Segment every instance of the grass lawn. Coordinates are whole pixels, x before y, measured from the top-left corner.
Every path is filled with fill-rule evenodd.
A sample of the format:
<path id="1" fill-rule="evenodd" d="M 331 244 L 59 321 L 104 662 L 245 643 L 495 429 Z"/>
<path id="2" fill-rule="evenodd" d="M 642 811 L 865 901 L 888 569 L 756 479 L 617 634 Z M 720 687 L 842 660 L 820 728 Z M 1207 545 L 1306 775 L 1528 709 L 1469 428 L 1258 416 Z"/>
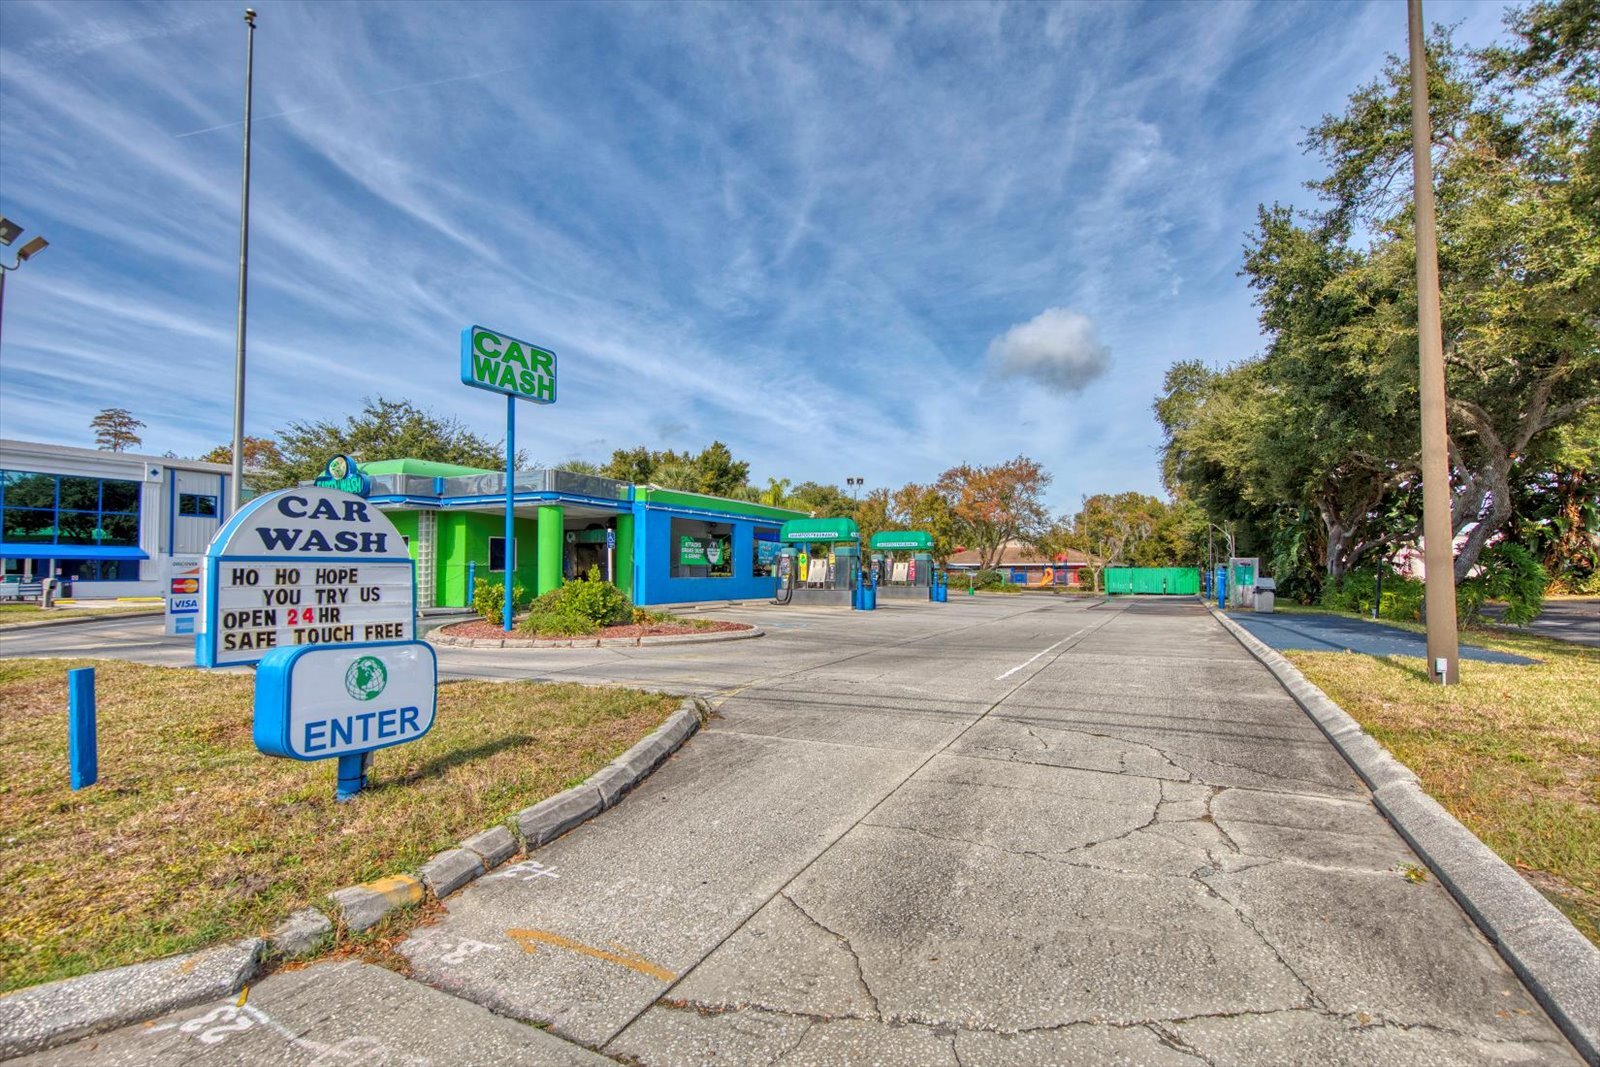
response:
<path id="1" fill-rule="evenodd" d="M 0 787 L 0 884 L 6 887 L 5 921 L 0 926 L 0 992 L 261 932 L 336 888 L 413 868 L 427 857 L 596 772 L 667 718 L 679 699 L 631 690 L 565 684 L 454 682 L 442 684 L 436 724 L 427 738 L 376 753 L 369 788 L 352 804 L 334 804 L 334 761 L 301 762 L 260 756 L 251 741 L 253 677 L 98 661 L 99 784 L 74 794 L 67 784 L 65 671 L 86 661 L 0 659 L 0 746 L 6 764 Z"/>
<path id="2" fill-rule="evenodd" d="M 1550 899 L 1591 939 L 1600 945 L 1600 650 L 1501 629 L 1475 628 L 1462 634 L 1469 644 L 1538 658 L 1541 663 L 1519 667 L 1462 660 L 1460 685 L 1446 688 L 1426 681 L 1422 659 L 1295 651 L 1283 654 L 1419 776 L 1425 789 Z"/>
<path id="3" fill-rule="evenodd" d="M 0 603 L 0 627 L 25 622 L 66 619 L 93 616 L 112 616 L 143 613 L 158 614 L 162 609 L 160 604 L 129 605 L 111 608 L 92 608 L 56 607 L 46 610 L 34 603 L 19 602 L 13 603 Z"/>

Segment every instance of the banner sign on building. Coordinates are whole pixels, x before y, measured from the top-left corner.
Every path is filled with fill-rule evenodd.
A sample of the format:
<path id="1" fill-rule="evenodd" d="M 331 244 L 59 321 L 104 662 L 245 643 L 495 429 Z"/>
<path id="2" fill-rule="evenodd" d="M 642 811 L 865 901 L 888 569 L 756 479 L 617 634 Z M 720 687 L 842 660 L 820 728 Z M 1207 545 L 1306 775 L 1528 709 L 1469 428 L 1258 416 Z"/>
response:
<path id="1" fill-rule="evenodd" d="M 201 616 L 201 590 L 204 568 L 204 557 L 190 555 L 173 555 L 168 558 L 165 584 L 165 634 L 170 635 L 194 635 L 197 631 L 196 624 Z"/>
<path id="2" fill-rule="evenodd" d="M 475 325 L 462 331 L 460 375 L 462 382 L 467 385 L 542 404 L 554 403 L 556 399 L 557 365 L 555 352 Z"/>
<path id="3" fill-rule="evenodd" d="M 260 752 L 302 761 L 351 756 L 419 739 L 432 729 L 436 708 L 437 663 L 433 648 L 423 640 L 386 643 L 280 648 L 265 655 L 258 666 L 255 697 L 254 740 Z"/>
<path id="4" fill-rule="evenodd" d="M 335 489 L 363 497 L 370 495 L 371 481 L 348 456 L 339 455 L 330 459 L 322 472 L 312 483 L 318 487 Z"/>
<path id="5" fill-rule="evenodd" d="M 207 550 L 202 588 L 203 631 L 196 641 L 196 664 L 205 667 L 249 665 L 275 648 L 413 640 L 415 633 L 415 567 L 404 539 L 379 509 L 357 496 L 332 488 L 303 487 L 272 492 L 246 504 L 219 530 Z"/>
<path id="6" fill-rule="evenodd" d="M 707 566 L 706 544 L 693 536 L 684 535 L 680 538 L 679 557 L 678 561 L 681 566 Z"/>

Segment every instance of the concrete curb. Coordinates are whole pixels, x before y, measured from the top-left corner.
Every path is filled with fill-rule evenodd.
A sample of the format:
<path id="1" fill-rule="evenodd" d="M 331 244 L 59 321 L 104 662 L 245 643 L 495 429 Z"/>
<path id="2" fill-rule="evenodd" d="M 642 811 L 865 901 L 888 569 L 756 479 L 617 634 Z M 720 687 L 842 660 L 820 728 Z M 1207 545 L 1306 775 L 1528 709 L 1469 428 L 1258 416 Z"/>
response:
<path id="1" fill-rule="evenodd" d="M 631 647 L 696 643 L 750 639 L 766 635 L 760 626 L 752 626 L 747 630 L 713 632 L 693 634 L 647 636 L 631 638 L 547 638 L 523 639 L 463 638 L 431 631 L 423 637 L 427 642 L 446 647 L 489 648 L 566 648 Z"/>
<path id="2" fill-rule="evenodd" d="M 1374 803 L 1480 928 L 1588 1064 L 1600 1064 L 1600 950 L 1586 939 L 1557 908 L 1423 790 L 1415 774 L 1397 760 L 1285 658 L 1209 603 L 1207 608 L 1240 643 L 1276 677 L 1373 792 Z"/>
<path id="3" fill-rule="evenodd" d="M 251 938 L 217 946 L 195 953 L 130 965 L 23 989 L 0 998 L 0 1060 L 9 1059 L 234 994 L 257 974 L 265 946 L 263 939 Z"/>
<path id="4" fill-rule="evenodd" d="M 524 810 L 424 862 L 415 876 L 404 874 L 338 890 L 329 895 L 338 918 L 352 933 L 368 929 L 398 909 L 422 902 L 426 897 L 441 900 L 523 852 L 531 852 L 614 805 L 684 743 L 699 727 L 705 710 L 697 700 L 688 697 L 663 724 L 586 781 Z"/>

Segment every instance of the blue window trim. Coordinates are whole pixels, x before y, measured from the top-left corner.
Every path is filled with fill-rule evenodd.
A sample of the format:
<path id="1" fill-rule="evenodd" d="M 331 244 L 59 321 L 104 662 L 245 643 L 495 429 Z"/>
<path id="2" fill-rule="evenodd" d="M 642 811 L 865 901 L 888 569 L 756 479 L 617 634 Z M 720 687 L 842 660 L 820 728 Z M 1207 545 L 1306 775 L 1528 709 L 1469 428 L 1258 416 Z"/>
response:
<path id="1" fill-rule="evenodd" d="M 53 508 L 21 508 L 17 509 L 52 513 L 53 540 L 49 542 L 6 542 L 0 526 L 0 553 L 9 558 L 36 558 L 47 558 L 53 553 L 56 558 L 97 558 L 93 556 L 63 554 L 63 550 L 89 550 L 97 553 L 99 558 L 148 558 L 142 553 L 136 557 L 119 554 L 129 549 L 138 552 L 138 546 L 78 545 L 59 542 L 62 514 L 94 516 L 96 529 L 104 528 L 106 516 L 132 517 L 138 526 L 142 527 L 143 504 L 141 483 L 135 479 L 117 478 L 94 478 L 97 484 L 95 509 L 64 509 L 61 505 L 61 479 L 66 478 L 89 478 L 89 475 L 64 475 L 40 471 L 0 470 L 0 512 L 5 509 L 5 474 L 20 474 L 51 478 L 53 482 Z M 104 504 L 104 486 L 111 481 L 130 484 L 135 487 L 135 507 L 129 511 L 106 511 Z"/>
<path id="2" fill-rule="evenodd" d="M 174 492 L 173 497 L 178 503 L 178 513 L 180 517 L 210 519 L 218 519 L 220 515 L 220 505 L 218 495 L 214 494 L 200 493 Z M 182 501 L 185 497 L 197 499 L 210 500 L 213 512 L 209 515 L 200 513 L 188 514 L 182 512 Z"/>

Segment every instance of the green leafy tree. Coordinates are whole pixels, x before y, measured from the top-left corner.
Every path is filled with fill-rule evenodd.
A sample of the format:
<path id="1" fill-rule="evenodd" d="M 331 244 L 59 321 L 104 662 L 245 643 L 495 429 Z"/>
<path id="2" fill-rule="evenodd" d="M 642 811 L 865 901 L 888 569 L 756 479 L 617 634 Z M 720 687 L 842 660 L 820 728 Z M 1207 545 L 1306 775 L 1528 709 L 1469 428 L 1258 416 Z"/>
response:
<path id="1" fill-rule="evenodd" d="M 941 566 L 946 565 L 956 549 L 957 524 L 948 501 L 934 486 L 909 483 L 892 493 L 890 504 L 890 520 L 898 527 L 930 533 L 934 546 L 931 554 Z"/>
<path id="2" fill-rule="evenodd" d="M 735 460 L 727 446 L 719 441 L 714 441 L 699 453 L 651 450 L 645 446 L 615 450 L 610 461 L 601 469 L 603 476 L 634 484 L 654 484 L 663 487 L 726 497 L 745 498 L 749 463 Z"/>
<path id="3" fill-rule="evenodd" d="M 851 516 L 856 504 L 840 487 L 808 481 L 800 484 L 787 498 L 786 506 L 820 518 Z"/>
<path id="4" fill-rule="evenodd" d="M 1270 344 L 1263 355 L 1218 372 L 1190 362 L 1172 367 L 1155 407 L 1167 436 L 1163 469 L 1169 487 L 1180 487 L 1216 522 L 1236 522 L 1258 551 L 1298 575 L 1311 554 L 1336 583 L 1371 553 L 1418 534 L 1416 300 L 1409 194 L 1409 74 L 1406 62 L 1393 56 L 1380 78 L 1354 92 L 1344 113 L 1325 117 L 1307 142 L 1327 163 L 1319 212 L 1302 216 L 1280 206 L 1262 209 L 1244 263 Z M 1437 30 L 1429 42 L 1455 529 L 1465 539 L 1454 564 L 1458 585 L 1472 572 L 1486 546 L 1516 528 L 1517 478 L 1544 478 L 1548 442 L 1600 403 L 1600 213 L 1596 213 L 1596 121 L 1600 99 L 1593 77 L 1600 6 L 1592 0 L 1565 0 L 1522 9 L 1508 20 L 1515 39 L 1507 48 L 1470 53 Z"/>
<path id="5" fill-rule="evenodd" d="M 283 462 L 281 453 L 275 441 L 268 438 L 247 436 L 242 440 L 243 454 L 243 468 L 247 474 L 254 474 Z M 231 442 L 218 445 L 198 458 L 203 462 L 232 464 L 232 447 Z"/>
<path id="6" fill-rule="evenodd" d="M 1511 15 L 1512 45 L 1477 53 L 1458 48 L 1445 31 L 1434 31 L 1428 51 L 1439 212 L 1440 268 L 1455 530 L 1466 537 L 1454 561 L 1457 584 L 1465 581 L 1484 550 L 1512 517 L 1514 460 L 1536 446 L 1540 436 L 1576 420 L 1600 401 L 1600 216 L 1595 211 L 1599 93 L 1583 72 L 1593 70 L 1600 52 L 1600 6 L 1589 0 L 1563 0 Z M 1393 56 L 1382 75 L 1354 95 L 1344 115 L 1326 117 L 1311 133 L 1309 144 L 1329 164 L 1329 175 L 1315 186 L 1329 205 L 1322 218 L 1342 241 L 1354 223 L 1377 235 L 1365 259 L 1353 265 L 1344 284 L 1363 301 L 1365 316 L 1345 334 L 1390 381 L 1414 380 L 1416 362 L 1414 256 L 1406 183 L 1394 179 L 1410 167 L 1408 64 Z"/>
<path id="7" fill-rule="evenodd" d="M 90 426 L 94 433 L 97 449 L 119 452 L 140 446 L 143 440 L 138 431 L 147 425 L 133 416 L 128 410 L 121 408 L 108 408 L 100 411 L 91 421 Z"/>
<path id="8" fill-rule="evenodd" d="M 504 468 L 504 445 L 477 436 L 455 418 L 439 418 L 407 401 L 392 401 L 380 397 L 366 400 L 362 411 L 342 421 L 294 422 L 277 433 L 277 456 L 266 457 L 260 473 L 251 481 L 262 491 L 295 485 L 316 478 L 332 455 L 348 455 L 362 462 L 411 458 L 490 469 Z M 517 466 L 525 465 L 525 455 L 519 452 L 516 458 Z"/>
<path id="9" fill-rule="evenodd" d="M 892 521 L 890 517 L 891 495 L 889 490 L 880 488 L 871 491 L 856 503 L 853 514 L 862 542 L 863 552 L 867 552 L 870 539 L 874 534 L 892 527 Z"/>
<path id="10" fill-rule="evenodd" d="M 1022 455 L 1004 463 L 987 466 L 964 464 L 946 470 L 934 485 L 936 490 L 946 501 L 956 525 L 958 540 L 979 552 L 981 570 L 995 567 L 1007 542 L 1036 543 L 1049 529 L 1052 521 L 1041 495 L 1053 480 L 1040 464 Z"/>

